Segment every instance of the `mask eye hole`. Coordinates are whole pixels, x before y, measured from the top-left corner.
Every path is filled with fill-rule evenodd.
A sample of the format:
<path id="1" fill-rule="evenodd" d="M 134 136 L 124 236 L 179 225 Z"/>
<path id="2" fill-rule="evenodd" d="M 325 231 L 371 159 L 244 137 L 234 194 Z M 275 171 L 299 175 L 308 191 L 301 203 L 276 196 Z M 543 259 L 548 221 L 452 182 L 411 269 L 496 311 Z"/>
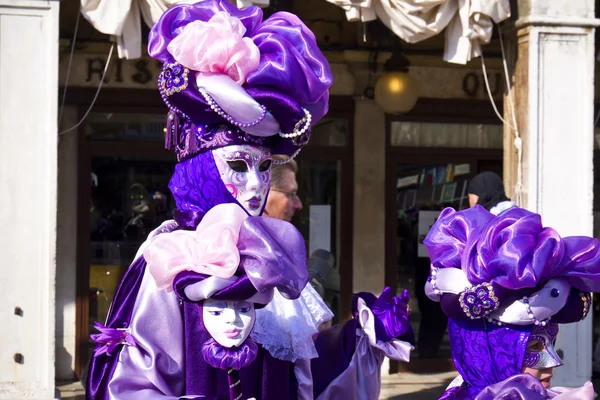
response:
<path id="1" fill-rule="evenodd" d="M 248 167 L 245 161 L 239 160 L 234 160 L 232 161 L 227 161 L 227 163 L 232 170 L 239 173 L 248 172 Z"/>
<path id="2" fill-rule="evenodd" d="M 267 159 L 260 164 L 259 169 L 260 172 L 265 172 L 269 170 L 271 166 L 272 162 L 272 160 L 271 159 Z"/>
<path id="3" fill-rule="evenodd" d="M 528 343 L 527 347 L 527 351 L 532 352 L 539 352 L 544 351 L 544 345 L 542 341 L 538 339 L 534 339 L 536 340 L 530 340 Z"/>

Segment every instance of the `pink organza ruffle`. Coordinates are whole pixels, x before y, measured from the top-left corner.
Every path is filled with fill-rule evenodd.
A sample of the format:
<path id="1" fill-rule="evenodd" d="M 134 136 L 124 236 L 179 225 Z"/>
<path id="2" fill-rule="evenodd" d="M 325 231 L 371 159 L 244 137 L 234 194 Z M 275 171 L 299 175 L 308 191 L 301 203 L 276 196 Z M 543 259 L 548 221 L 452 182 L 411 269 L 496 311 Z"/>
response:
<path id="1" fill-rule="evenodd" d="M 244 36 L 246 29 L 239 19 L 231 16 L 222 10 L 217 13 L 207 22 L 196 20 L 186 25 L 178 36 L 169 43 L 168 50 L 177 62 L 186 67 L 197 72 L 225 74 L 231 78 L 240 85 L 245 84 L 247 76 L 258 68 L 260 59 L 260 53 L 258 48 L 250 38 Z"/>
<path id="2" fill-rule="evenodd" d="M 193 271 L 198 273 L 221 278 L 228 278 L 234 275 L 240 261 L 240 255 L 237 246 L 240 228 L 247 215 L 243 209 L 237 204 L 221 204 L 207 212 L 195 231 L 185 231 L 181 230 L 159 235 L 150 243 L 143 253 L 150 273 L 153 277 L 159 289 L 173 290 L 173 280 L 181 271 Z"/>

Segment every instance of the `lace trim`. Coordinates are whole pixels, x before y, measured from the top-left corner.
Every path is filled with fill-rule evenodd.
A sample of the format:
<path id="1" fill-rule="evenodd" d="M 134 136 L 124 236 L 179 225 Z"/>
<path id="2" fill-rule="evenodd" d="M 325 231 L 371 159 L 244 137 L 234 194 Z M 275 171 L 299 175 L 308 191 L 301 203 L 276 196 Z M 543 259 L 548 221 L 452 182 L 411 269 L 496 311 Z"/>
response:
<path id="1" fill-rule="evenodd" d="M 312 359 L 318 356 L 312 336 L 317 333 L 319 325 L 333 318 L 333 314 L 327 307 L 318 294 L 311 285 L 307 284 L 300 297 L 295 300 L 285 299 L 276 289 L 273 300 L 265 307 L 257 311 L 257 316 L 254 328 L 251 334 L 252 339 L 263 346 L 272 356 L 278 359 L 294 362 L 299 359 Z"/>

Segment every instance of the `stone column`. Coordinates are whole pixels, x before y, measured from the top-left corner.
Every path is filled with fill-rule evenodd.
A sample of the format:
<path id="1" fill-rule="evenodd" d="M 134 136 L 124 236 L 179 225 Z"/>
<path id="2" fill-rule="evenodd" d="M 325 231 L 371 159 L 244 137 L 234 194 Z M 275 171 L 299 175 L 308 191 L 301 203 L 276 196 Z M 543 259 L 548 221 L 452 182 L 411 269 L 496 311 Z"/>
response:
<path id="1" fill-rule="evenodd" d="M 0 397 L 16 399 L 54 399 L 55 268 L 56 264 L 57 174 L 57 115 L 59 1 L 0 0 L 0 85 L 3 95 L 0 104 L 0 187 L 2 191 L 0 198 L 0 235 L 2 268 L 0 268 L 0 372 Z"/>
<path id="2" fill-rule="evenodd" d="M 385 115 L 382 109 L 372 100 L 357 98 L 355 102 L 354 133 L 354 170 L 353 273 L 353 292 L 368 291 L 378 295 L 385 286 L 385 156 L 386 152 L 385 133 Z M 381 369 L 382 375 L 388 375 L 390 370 L 389 358 L 385 357 Z"/>
<path id="3" fill-rule="evenodd" d="M 371 100 L 358 98 L 355 103 L 354 146 L 355 144 L 354 169 L 354 221 L 353 264 L 353 292 L 368 291 L 378 295 L 385 286 L 385 136 L 385 114 L 377 104 Z"/>
<path id="4" fill-rule="evenodd" d="M 504 162 L 505 184 L 510 197 L 515 198 L 515 186 L 521 169 L 523 189 L 521 206 L 542 215 L 544 224 L 554 227 L 564 236 L 575 235 L 592 235 L 593 215 L 593 113 L 594 91 L 594 27 L 598 26 L 598 20 L 594 19 L 594 0 L 519 0 L 515 6 L 518 14 L 512 30 L 506 29 L 505 39 L 513 41 L 508 53 L 511 84 L 510 92 L 514 105 L 516 121 L 522 140 L 522 158 L 520 162 L 514 142 L 515 132 L 505 123 Z M 591 377 L 592 337 L 592 319 L 590 315 L 584 322 L 562 326 L 557 348 L 563 352 L 564 366 L 555 370 L 553 384 L 573 386 L 582 384 Z M 506 96 L 504 109 L 506 122 L 513 125 L 510 98 Z"/>

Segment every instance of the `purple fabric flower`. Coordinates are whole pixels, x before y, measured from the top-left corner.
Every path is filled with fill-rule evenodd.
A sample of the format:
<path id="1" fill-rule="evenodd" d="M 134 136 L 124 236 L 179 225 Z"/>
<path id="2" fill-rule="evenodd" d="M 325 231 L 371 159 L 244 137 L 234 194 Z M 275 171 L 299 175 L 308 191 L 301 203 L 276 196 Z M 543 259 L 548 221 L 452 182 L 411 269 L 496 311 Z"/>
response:
<path id="1" fill-rule="evenodd" d="M 120 345 L 125 344 L 132 346 L 136 346 L 136 342 L 132 335 L 126 329 L 119 329 L 109 328 L 97 322 L 94 323 L 94 328 L 100 332 L 99 334 L 92 334 L 91 337 L 97 344 L 94 351 L 94 357 L 104 354 L 111 356 L 114 350 L 118 348 Z"/>

